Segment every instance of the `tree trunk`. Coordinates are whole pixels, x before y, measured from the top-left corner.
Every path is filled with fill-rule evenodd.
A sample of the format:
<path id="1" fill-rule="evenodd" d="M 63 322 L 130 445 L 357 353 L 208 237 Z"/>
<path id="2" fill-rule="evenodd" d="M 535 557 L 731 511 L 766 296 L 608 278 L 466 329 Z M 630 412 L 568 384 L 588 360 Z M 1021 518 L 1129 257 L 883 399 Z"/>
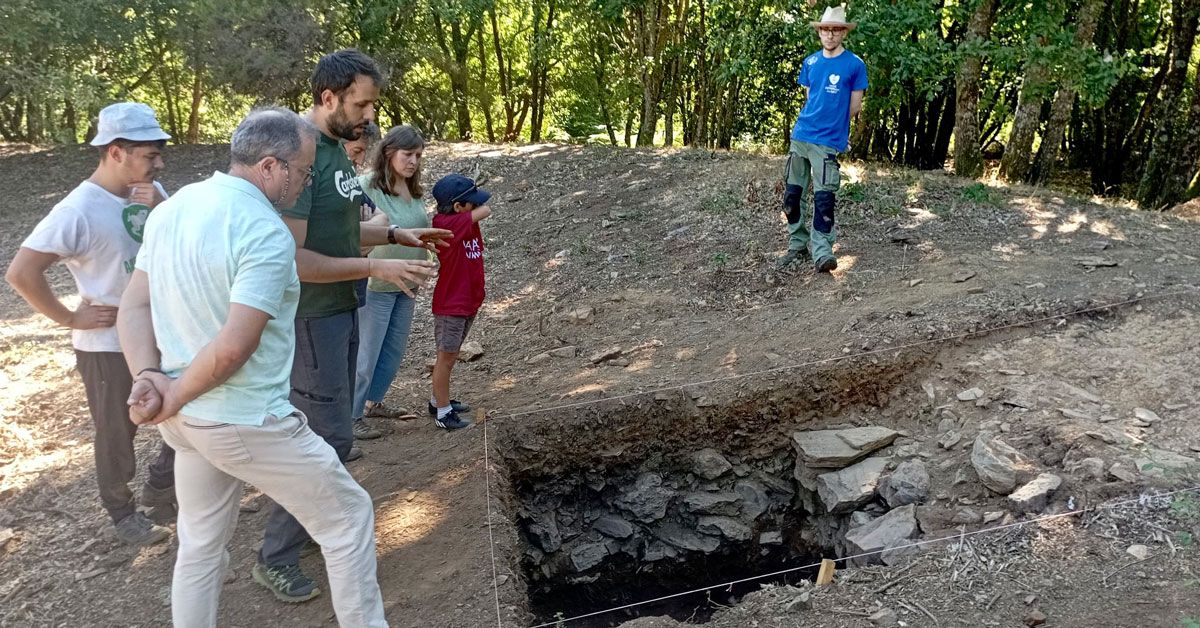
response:
<path id="1" fill-rule="evenodd" d="M 1051 105 L 1051 112 L 1034 167 L 1029 177 L 1029 182 L 1035 184 L 1043 183 L 1048 180 L 1057 163 L 1066 128 L 1069 122 L 1076 94 L 1076 86 L 1067 80 L 1060 86 Z M 1099 12 L 1102 6 L 1102 0 L 1086 0 L 1079 13 L 1075 36 L 1075 43 L 1078 49 L 1091 48 Z"/>
<path id="2" fill-rule="evenodd" d="M 956 78 L 956 95 L 954 135 L 955 152 L 953 169 L 957 175 L 965 177 L 977 177 L 983 174 L 984 166 L 981 151 L 978 115 L 978 103 L 982 70 L 982 60 L 979 54 L 966 54 L 960 65 Z M 994 21 L 998 0 L 980 0 L 970 19 L 966 36 L 962 48 L 977 46 L 989 40 L 992 25 Z"/>
<path id="3" fill-rule="evenodd" d="M 496 139 L 492 113 L 492 92 L 487 83 L 487 74 L 488 60 L 486 52 L 483 29 L 479 28 L 476 32 L 479 61 L 480 65 L 479 92 L 479 102 L 485 118 L 485 124 L 489 143 L 495 143 Z"/>
<path id="4" fill-rule="evenodd" d="M 75 143 L 79 141 L 78 133 L 77 116 L 74 103 L 72 99 L 68 98 L 64 100 L 64 109 L 63 116 L 64 128 L 70 139 L 70 143 Z"/>
<path id="5" fill-rule="evenodd" d="M 1183 16 L 1172 22 L 1172 41 L 1177 43 L 1171 56 L 1171 67 L 1164 82 L 1163 97 L 1154 117 L 1158 122 L 1149 156 L 1145 164 L 1136 194 L 1139 205 L 1144 208 L 1157 209 L 1173 203 L 1186 192 L 1188 182 L 1178 185 L 1182 170 L 1189 170 L 1195 163 L 1184 163 L 1184 152 L 1193 135 L 1188 127 L 1197 104 L 1194 94 L 1189 114 L 1185 117 L 1182 110 L 1183 90 L 1198 25 L 1200 3 L 1195 0 L 1177 0 L 1172 4 L 1173 16 Z"/>
<path id="6" fill-rule="evenodd" d="M 1005 180 L 1012 182 L 1022 182 L 1026 180 L 1031 169 L 1031 155 L 1032 147 L 1040 122 L 1040 115 L 1044 99 L 1042 91 L 1045 87 L 1048 76 L 1046 68 L 1039 63 L 1031 61 L 1027 66 L 1008 142 L 1001 162 L 1000 173 Z"/>
<path id="7" fill-rule="evenodd" d="M 187 142 L 191 144 L 196 144 L 199 140 L 199 110 L 203 99 L 202 80 L 202 74 L 199 68 L 196 68 L 193 84 L 191 105 L 189 115 L 187 137 Z"/>
<path id="8" fill-rule="evenodd" d="M 518 131 L 515 126 L 515 114 L 514 103 L 511 99 L 511 69 L 505 64 L 496 15 L 494 8 L 487 10 L 492 29 L 493 45 L 497 63 L 498 82 L 505 115 L 505 129 L 502 139 L 506 142 L 516 141 Z"/>

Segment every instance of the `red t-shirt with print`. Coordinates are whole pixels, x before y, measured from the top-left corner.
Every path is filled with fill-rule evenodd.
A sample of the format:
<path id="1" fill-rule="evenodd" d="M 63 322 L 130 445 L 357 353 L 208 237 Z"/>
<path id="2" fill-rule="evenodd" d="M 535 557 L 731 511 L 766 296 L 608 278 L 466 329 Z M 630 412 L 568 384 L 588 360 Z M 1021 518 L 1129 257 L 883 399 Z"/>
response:
<path id="1" fill-rule="evenodd" d="M 447 247 L 437 249 L 440 267 L 433 295 L 432 311 L 436 315 L 473 317 L 482 305 L 485 294 L 484 283 L 483 240 L 478 223 L 473 220 L 470 212 L 453 214 L 435 214 L 432 220 L 432 227 L 449 230 L 454 234 Z"/>

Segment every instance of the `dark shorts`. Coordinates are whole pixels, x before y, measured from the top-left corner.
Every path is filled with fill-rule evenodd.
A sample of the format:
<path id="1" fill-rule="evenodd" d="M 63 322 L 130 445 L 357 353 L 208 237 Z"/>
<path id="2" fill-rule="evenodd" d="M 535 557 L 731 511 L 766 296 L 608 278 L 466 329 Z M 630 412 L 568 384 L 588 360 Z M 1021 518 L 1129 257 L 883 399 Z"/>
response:
<path id="1" fill-rule="evenodd" d="M 467 317 L 440 315 L 434 315 L 434 330 L 436 347 L 439 352 L 454 353 L 458 352 L 466 338 L 476 316 Z"/>

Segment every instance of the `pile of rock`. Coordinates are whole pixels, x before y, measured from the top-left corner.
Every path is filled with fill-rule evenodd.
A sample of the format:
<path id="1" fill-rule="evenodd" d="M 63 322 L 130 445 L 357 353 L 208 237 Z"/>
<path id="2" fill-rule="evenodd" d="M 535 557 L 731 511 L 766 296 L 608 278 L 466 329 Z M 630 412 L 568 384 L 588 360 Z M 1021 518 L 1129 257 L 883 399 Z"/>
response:
<path id="1" fill-rule="evenodd" d="M 1019 513 L 1040 513 L 1046 508 L 1052 495 L 1062 485 L 1062 477 L 1051 473 L 1039 473 L 1036 463 L 990 432 L 984 431 L 977 436 L 972 449 L 970 460 L 981 482 L 990 490 L 1001 495 L 1008 495 L 1011 508 Z"/>
<path id="2" fill-rule="evenodd" d="M 895 465 L 891 457 L 870 457 L 872 453 L 891 445 L 900 433 L 878 425 L 844 429 L 795 432 L 792 438 L 797 457 L 794 475 L 800 486 L 800 503 L 813 517 L 811 530 L 815 530 L 813 541 L 819 545 L 835 545 L 845 556 L 880 552 L 854 560 L 859 564 L 894 562 L 903 551 L 887 551 L 905 545 L 919 534 L 915 508 L 928 496 L 930 481 L 924 463 L 917 458 Z"/>

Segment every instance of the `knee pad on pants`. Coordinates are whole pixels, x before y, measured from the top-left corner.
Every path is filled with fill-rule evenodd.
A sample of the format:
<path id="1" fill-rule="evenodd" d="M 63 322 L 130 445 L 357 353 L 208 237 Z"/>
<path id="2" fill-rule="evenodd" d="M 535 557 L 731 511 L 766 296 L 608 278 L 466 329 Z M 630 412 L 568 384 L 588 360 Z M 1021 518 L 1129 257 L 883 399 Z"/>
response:
<path id="1" fill-rule="evenodd" d="M 795 224 L 799 222 L 803 219 L 803 213 L 801 207 L 804 189 L 800 186 L 790 184 L 786 186 L 783 199 L 783 210 L 789 224 Z"/>
<path id="2" fill-rule="evenodd" d="M 819 232 L 828 234 L 832 231 L 834 224 L 834 218 L 836 202 L 836 198 L 834 193 L 829 191 L 819 191 L 814 193 L 814 228 Z"/>

